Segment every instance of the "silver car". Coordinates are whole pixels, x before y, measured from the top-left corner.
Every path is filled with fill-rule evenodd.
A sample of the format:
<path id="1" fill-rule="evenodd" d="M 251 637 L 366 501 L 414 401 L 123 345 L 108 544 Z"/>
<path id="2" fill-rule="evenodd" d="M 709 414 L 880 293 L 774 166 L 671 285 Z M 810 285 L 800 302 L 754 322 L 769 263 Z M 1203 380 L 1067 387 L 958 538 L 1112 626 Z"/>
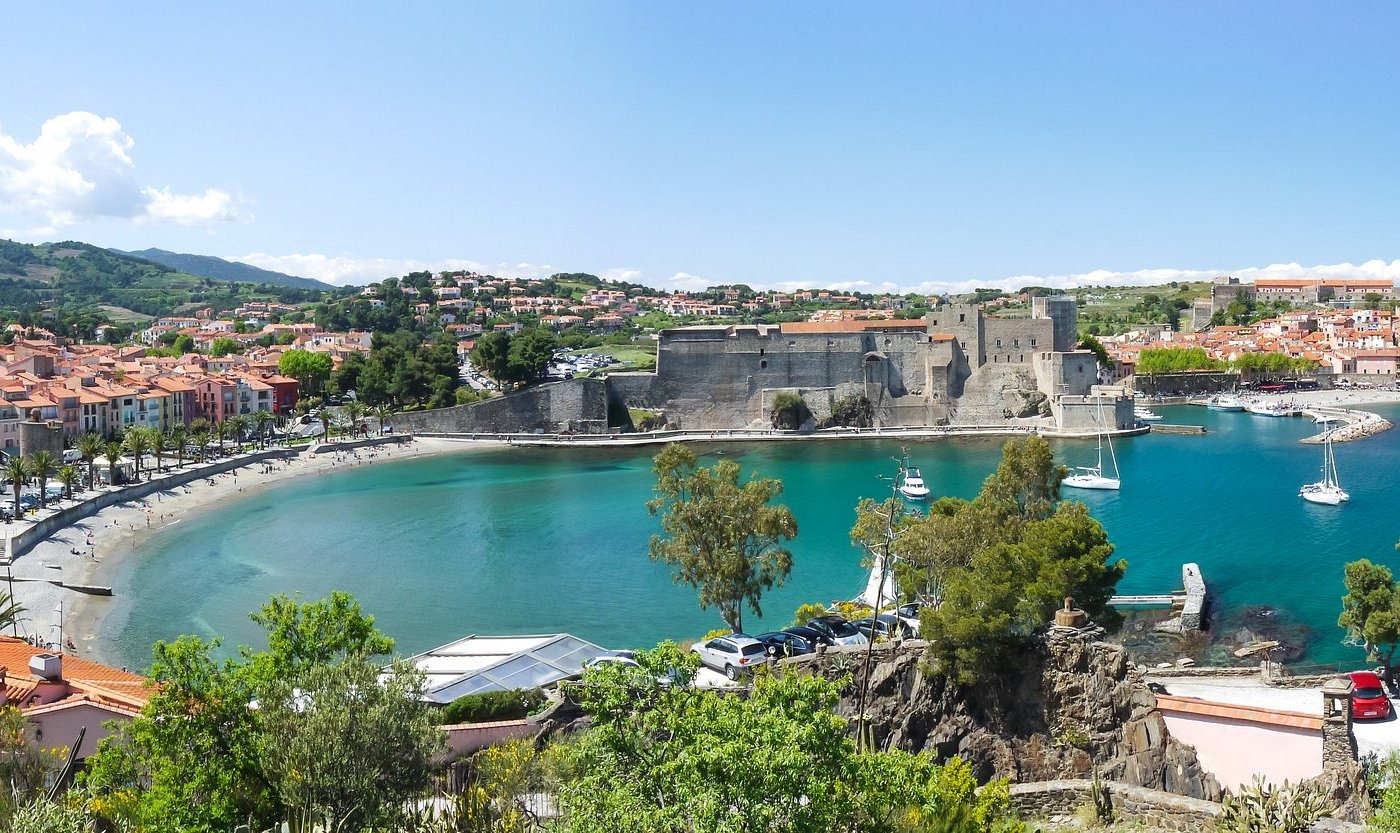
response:
<path id="1" fill-rule="evenodd" d="M 742 674 L 768 662 L 766 647 L 763 643 L 745 634 L 733 634 L 726 636 L 713 638 L 704 642 L 695 644 L 691 650 L 699 655 L 702 664 L 717 671 L 722 671 L 729 680 L 736 680 Z"/>

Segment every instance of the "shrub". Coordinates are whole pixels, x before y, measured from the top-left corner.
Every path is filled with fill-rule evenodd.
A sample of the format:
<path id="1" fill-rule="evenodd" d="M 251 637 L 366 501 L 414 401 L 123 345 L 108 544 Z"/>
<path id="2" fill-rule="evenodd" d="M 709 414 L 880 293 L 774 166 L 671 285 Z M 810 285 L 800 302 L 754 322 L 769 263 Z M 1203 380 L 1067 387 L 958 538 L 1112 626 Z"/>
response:
<path id="1" fill-rule="evenodd" d="M 819 617 L 827 614 L 826 606 L 818 603 L 807 603 L 799 606 L 794 613 L 794 617 L 793 626 L 802 626 Z"/>
<path id="2" fill-rule="evenodd" d="M 1281 787 L 1265 785 L 1262 777 L 1257 777 L 1252 785 L 1241 787 L 1237 796 L 1226 796 L 1216 829 L 1222 833 L 1254 833 L 1259 830 L 1274 833 L 1302 833 L 1310 828 L 1313 822 L 1325 815 L 1327 810 L 1324 797 L 1318 790 L 1304 784 L 1292 785 L 1286 780 Z"/>
<path id="3" fill-rule="evenodd" d="M 783 392 L 776 395 L 770 416 L 773 428 L 784 430 L 792 430 L 799 429 L 811 416 L 811 412 L 805 401 L 800 395 L 790 392 Z"/>
<path id="4" fill-rule="evenodd" d="M 455 700 L 444 707 L 438 713 L 439 723 L 444 724 L 470 723 L 520 719 L 537 710 L 546 702 L 546 697 L 539 688 L 525 690 L 491 691 L 466 695 Z"/>
<path id="5" fill-rule="evenodd" d="M 704 642 L 714 638 L 728 636 L 734 632 L 728 628 L 719 628 L 710 631 L 701 636 L 696 642 Z"/>

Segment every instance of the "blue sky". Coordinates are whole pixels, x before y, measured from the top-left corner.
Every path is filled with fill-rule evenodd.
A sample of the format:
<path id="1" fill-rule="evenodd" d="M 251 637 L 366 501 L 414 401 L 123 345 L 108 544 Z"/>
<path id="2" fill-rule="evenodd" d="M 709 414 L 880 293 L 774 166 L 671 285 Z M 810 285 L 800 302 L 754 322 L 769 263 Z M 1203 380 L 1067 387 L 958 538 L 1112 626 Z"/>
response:
<path id="1" fill-rule="evenodd" d="M 71 238 L 124 249 L 161 248 L 226 257 L 330 281 L 362 283 L 420 268 L 468 268 L 521 276 L 580 270 L 674 289 L 726 283 L 906 291 L 1201 279 L 1218 273 L 1399 276 L 1400 60 L 1394 42 L 1400 11 L 1389 4 L 1202 3 L 692 4 L 666 3 L 241 3 L 236 5 L 78 3 L 9 5 L 0 57 L 0 235 L 33 242 Z"/>

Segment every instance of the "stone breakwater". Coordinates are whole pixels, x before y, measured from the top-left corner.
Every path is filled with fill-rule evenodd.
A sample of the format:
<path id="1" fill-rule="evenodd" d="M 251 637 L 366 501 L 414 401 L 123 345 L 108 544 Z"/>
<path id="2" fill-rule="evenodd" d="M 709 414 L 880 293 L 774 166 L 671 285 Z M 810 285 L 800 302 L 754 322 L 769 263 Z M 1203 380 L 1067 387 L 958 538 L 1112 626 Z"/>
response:
<path id="1" fill-rule="evenodd" d="M 1365 411 L 1337 408 L 1310 408 L 1309 412 L 1328 416 L 1343 423 L 1341 426 L 1329 429 L 1317 435 L 1303 439 L 1301 442 L 1308 444 L 1320 444 L 1330 435 L 1332 442 L 1348 442 L 1372 436 L 1393 428 L 1393 423 L 1377 414 Z"/>

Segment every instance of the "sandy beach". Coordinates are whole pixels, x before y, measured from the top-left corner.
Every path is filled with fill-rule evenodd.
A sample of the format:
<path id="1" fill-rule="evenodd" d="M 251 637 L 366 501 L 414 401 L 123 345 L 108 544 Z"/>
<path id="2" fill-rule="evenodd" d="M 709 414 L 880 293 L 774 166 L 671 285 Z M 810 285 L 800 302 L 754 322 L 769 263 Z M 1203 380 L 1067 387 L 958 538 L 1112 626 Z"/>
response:
<path id="1" fill-rule="evenodd" d="M 54 582 L 88 585 L 110 585 L 115 568 L 138 552 L 150 538 L 204 510 L 300 477 L 323 476 L 348 467 L 491 447 L 499 444 L 434 438 L 416 438 L 407 444 L 394 444 L 333 453 L 312 454 L 307 451 L 291 458 L 267 461 L 255 459 L 233 471 L 206 478 L 195 478 L 185 485 L 136 500 L 113 505 L 60 530 L 14 560 L 12 568 L 14 597 L 27 611 L 21 615 L 20 631 L 56 645 L 65 644 L 70 652 L 102 661 L 102 621 L 113 605 L 113 598 L 91 595 L 57 586 Z M 59 630 L 61 603 L 62 637 Z"/>

